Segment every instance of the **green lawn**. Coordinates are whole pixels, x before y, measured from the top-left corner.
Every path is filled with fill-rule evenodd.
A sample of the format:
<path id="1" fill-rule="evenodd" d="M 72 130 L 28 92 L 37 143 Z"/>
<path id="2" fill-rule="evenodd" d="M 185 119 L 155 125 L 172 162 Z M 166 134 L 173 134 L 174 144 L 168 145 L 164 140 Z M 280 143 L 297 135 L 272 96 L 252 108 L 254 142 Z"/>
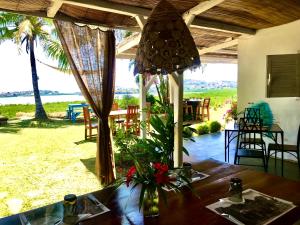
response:
<path id="1" fill-rule="evenodd" d="M 28 113 L 33 115 L 33 114 L 35 110 L 35 105 L 33 104 L 12 104 L 10 105 L 0 105 L 0 115 L 5 116 L 9 118 L 14 118 L 20 114 L 20 113 L 24 114 Z M 43 104 L 47 114 L 50 114 L 59 112 L 63 113 L 64 116 L 67 108 L 68 108 L 68 104 L 72 103 L 77 104 L 75 103 L 80 103 L 80 101 L 77 101 L 73 102 L 61 102 L 47 103 Z"/>
<path id="2" fill-rule="evenodd" d="M 225 89 L 213 89 L 201 92 L 185 92 L 184 94 L 184 98 L 201 98 L 210 97 L 211 99 L 211 106 L 214 108 L 220 107 L 229 99 L 233 100 L 237 100 L 237 89 L 235 88 L 227 88 Z"/>
<path id="3" fill-rule="evenodd" d="M 94 166 L 96 150 L 95 142 L 84 142 L 84 128 L 82 123 L 76 123 L 76 125 L 72 125 L 68 122 L 60 121 L 56 121 L 46 124 L 42 124 L 42 128 L 38 128 L 35 122 L 28 121 L 26 122 L 12 124 L 6 127 L 0 127 L 0 175 L 0 217 L 2 217 L 62 200 L 64 195 L 70 193 L 74 193 L 78 195 L 97 190 L 101 188 L 94 174 Z"/>

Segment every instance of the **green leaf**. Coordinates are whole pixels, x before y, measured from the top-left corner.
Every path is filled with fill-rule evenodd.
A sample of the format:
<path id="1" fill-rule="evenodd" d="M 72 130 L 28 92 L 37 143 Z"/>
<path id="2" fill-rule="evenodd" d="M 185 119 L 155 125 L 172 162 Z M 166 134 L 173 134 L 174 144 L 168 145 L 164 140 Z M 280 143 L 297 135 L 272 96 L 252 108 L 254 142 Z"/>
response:
<path id="1" fill-rule="evenodd" d="M 142 185 L 139 199 L 139 210 L 140 210 L 143 204 L 144 200 L 144 195 L 146 190 L 146 186 L 144 185 Z"/>
<path id="2" fill-rule="evenodd" d="M 189 156 L 189 154 L 188 150 L 184 147 L 182 147 L 182 151 L 188 156 Z"/>

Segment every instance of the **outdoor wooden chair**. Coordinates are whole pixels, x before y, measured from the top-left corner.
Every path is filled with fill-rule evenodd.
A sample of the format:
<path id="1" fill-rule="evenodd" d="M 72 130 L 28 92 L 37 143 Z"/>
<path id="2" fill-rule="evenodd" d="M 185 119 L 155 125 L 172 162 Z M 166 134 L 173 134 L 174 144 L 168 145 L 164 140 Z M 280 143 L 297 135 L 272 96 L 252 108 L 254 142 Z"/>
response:
<path id="1" fill-rule="evenodd" d="M 137 105 L 128 105 L 127 110 L 126 118 L 125 122 L 125 126 L 126 132 L 131 132 L 137 135 L 139 135 L 140 130 L 139 119 L 138 121 L 139 113 L 139 106 Z"/>
<path id="2" fill-rule="evenodd" d="M 294 156 L 297 159 L 299 168 L 300 170 L 300 125 L 299 125 L 297 137 L 297 144 L 295 145 L 284 144 L 282 149 L 282 145 L 273 143 L 270 143 L 268 146 L 267 165 L 271 154 L 271 151 L 274 151 L 275 157 L 275 163 L 277 160 L 277 152 L 280 152 L 287 153 Z M 281 160 L 283 160 L 282 158 Z"/>
<path id="3" fill-rule="evenodd" d="M 210 98 L 204 98 L 203 103 L 198 105 L 197 107 L 196 114 L 196 119 L 198 119 L 198 118 L 202 121 L 204 121 L 205 118 L 207 118 L 207 120 L 210 120 L 210 109 L 209 111 L 210 103 Z"/>
<path id="4" fill-rule="evenodd" d="M 96 136 L 92 134 L 92 130 L 95 129 L 96 129 L 98 133 L 98 124 L 96 123 L 92 123 L 92 122 L 89 109 L 88 106 L 86 106 L 84 107 L 83 108 L 84 121 L 85 129 L 85 140 L 89 139 L 87 138 L 93 138 L 91 137 Z"/>
<path id="5" fill-rule="evenodd" d="M 119 114 L 118 116 L 110 116 L 112 125 L 114 126 L 114 130 L 115 130 L 116 126 L 115 128 L 115 125 L 118 125 L 119 128 L 125 121 L 125 119 L 124 118 L 120 118 Z M 119 107 L 117 102 L 115 102 L 112 104 L 112 108 L 111 111 L 114 111 L 119 110 Z"/>

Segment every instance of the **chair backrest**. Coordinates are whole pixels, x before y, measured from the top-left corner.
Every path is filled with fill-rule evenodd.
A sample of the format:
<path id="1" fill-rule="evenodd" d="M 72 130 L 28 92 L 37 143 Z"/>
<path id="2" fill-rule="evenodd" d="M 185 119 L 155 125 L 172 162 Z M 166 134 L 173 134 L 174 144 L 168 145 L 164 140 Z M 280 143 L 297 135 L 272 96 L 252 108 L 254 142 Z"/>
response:
<path id="1" fill-rule="evenodd" d="M 91 126 L 91 121 L 90 114 L 88 106 L 84 106 L 83 109 L 84 123 L 86 127 L 89 126 Z"/>
<path id="2" fill-rule="evenodd" d="M 246 123 L 255 124 L 260 123 L 262 122 L 260 116 L 260 109 L 258 108 L 245 108 L 244 113 L 244 119 Z"/>
<path id="3" fill-rule="evenodd" d="M 204 98 L 202 106 L 206 108 L 208 108 L 210 104 L 210 98 Z"/>
<path id="4" fill-rule="evenodd" d="M 112 105 L 111 111 L 114 111 L 119 109 L 118 103 L 116 102 L 115 101 Z"/>
<path id="5" fill-rule="evenodd" d="M 126 122 L 129 123 L 130 121 L 131 120 L 135 122 L 137 121 L 138 117 L 139 106 L 137 105 L 128 105 L 127 110 L 126 118 Z"/>
<path id="6" fill-rule="evenodd" d="M 255 124 L 251 123 L 247 123 L 249 122 L 244 118 L 240 118 L 239 122 L 239 126 L 237 140 L 237 146 L 241 145 L 240 144 L 240 140 L 246 138 L 251 139 L 251 138 L 263 140 L 263 136 L 262 121 L 261 119 L 257 120 Z"/>

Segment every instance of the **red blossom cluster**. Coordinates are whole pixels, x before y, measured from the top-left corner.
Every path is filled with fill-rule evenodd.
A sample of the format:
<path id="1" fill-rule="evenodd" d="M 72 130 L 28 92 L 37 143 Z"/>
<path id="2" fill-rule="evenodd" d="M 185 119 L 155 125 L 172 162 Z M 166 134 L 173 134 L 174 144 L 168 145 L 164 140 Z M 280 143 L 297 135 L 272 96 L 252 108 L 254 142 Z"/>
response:
<path id="1" fill-rule="evenodd" d="M 132 180 L 133 176 L 136 172 L 136 169 L 133 165 L 128 171 L 127 175 L 126 176 L 126 182 L 127 188 Z"/>
<path id="2" fill-rule="evenodd" d="M 154 163 L 153 166 L 156 170 L 156 174 L 155 172 L 154 176 L 156 179 L 156 183 L 159 184 L 165 184 L 169 182 L 168 169 L 168 165 L 159 163 Z"/>
<path id="3" fill-rule="evenodd" d="M 154 163 L 153 162 L 152 167 L 154 170 L 153 176 L 154 176 L 156 184 L 160 185 L 167 184 L 170 180 L 169 181 L 168 170 L 168 165 L 160 163 Z M 126 177 L 126 183 L 127 187 L 128 187 L 133 178 L 133 177 L 136 172 L 137 171 L 135 166 L 132 166 L 128 171 Z"/>

